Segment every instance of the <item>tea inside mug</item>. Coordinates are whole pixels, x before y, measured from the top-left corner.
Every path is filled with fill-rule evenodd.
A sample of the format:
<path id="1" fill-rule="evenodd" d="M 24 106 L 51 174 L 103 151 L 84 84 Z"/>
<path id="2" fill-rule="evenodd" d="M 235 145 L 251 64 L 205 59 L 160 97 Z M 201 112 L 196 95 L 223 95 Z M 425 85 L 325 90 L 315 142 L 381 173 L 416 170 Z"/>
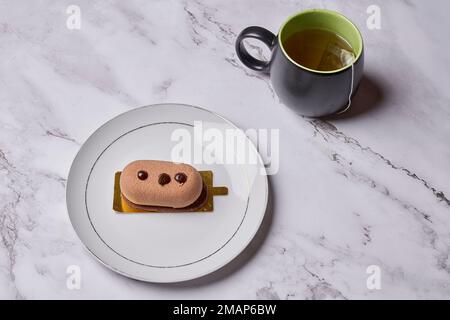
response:
<path id="1" fill-rule="evenodd" d="M 351 46 L 343 37 L 334 32 L 323 29 L 305 29 L 294 33 L 282 42 L 287 55 L 297 63 L 307 68 L 319 71 L 331 71 L 343 68 L 353 63 L 356 58 L 355 50 Z"/>

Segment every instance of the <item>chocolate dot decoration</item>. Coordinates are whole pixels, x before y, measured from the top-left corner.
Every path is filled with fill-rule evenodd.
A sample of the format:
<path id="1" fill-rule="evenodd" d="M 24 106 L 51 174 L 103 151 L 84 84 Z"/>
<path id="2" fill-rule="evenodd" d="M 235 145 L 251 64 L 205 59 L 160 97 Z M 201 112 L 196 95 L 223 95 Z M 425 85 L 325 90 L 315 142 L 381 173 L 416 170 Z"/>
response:
<path id="1" fill-rule="evenodd" d="M 158 182 L 161 186 L 165 185 L 169 183 L 170 183 L 171 179 L 169 175 L 167 173 L 163 173 L 159 175 Z"/>
<path id="2" fill-rule="evenodd" d="M 177 173 L 174 178 L 175 180 L 176 181 L 181 184 L 185 183 L 187 181 L 187 177 L 186 174 L 182 173 Z"/>
<path id="3" fill-rule="evenodd" d="M 142 170 L 138 171 L 137 175 L 138 179 L 142 180 L 146 180 L 148 177 L 148 173 L 146 171 Z"/>

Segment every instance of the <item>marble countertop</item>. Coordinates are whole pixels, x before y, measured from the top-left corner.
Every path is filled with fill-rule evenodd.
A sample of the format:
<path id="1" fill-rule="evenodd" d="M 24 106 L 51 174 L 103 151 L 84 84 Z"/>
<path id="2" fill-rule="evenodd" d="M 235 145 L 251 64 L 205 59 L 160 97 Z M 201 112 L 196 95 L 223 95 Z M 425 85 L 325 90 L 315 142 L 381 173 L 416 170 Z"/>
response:
<path id="1" fill-rule="evenodd" d="M 199 299 L 206 298 L 307 299 L 450 298 L 450 147 L 449 34 L 450 20 L 446 17 L 450 4 L 445 0 L 426 1 L 271 1 L 267 0 L 195 1 L 21 1 L 0 2 L 0 239 L 0 299 L 71 298 Z M 201 106 L 219 113 L 243 128 L 280 128 L 280 171 L 270 177 L 271 209 L 257 237 L 238 259 L 212 276 L 186 283 L 165 285 L 143 283 L 120 276 L 99 264 L 85 249 L 72 228 L 66 211 L 65 186 L 71 162 L 82 144 L 96 128 L 118 114 L 139 106 L 166 102 L 175 102 Z M 247 69 L 239 62 L 234 51 L 234 41 L 240 30 L 249 25 L 261 25 L 275 32 L 288 15 L 309 8 L 327 8 L 340 11 L 354 21 L 362 31 L 366 48 L 365 76 L 350 113 L 321 121 L 299 117 L 282 105 L 274 94 L 268 78 Z M 81 8 L 81 30 L 68 30 L 66 8 L 73 3 Z M 72 291 L 67 286 L 67 267 L 78 265 L 81 271 L 81 289 Z M 370 30 L 366 25 L 368 7 L 374 4 L 380 7 L 381 29 Z M 381 288 L 367 287 L 369 265 L 379 269 Z"/>

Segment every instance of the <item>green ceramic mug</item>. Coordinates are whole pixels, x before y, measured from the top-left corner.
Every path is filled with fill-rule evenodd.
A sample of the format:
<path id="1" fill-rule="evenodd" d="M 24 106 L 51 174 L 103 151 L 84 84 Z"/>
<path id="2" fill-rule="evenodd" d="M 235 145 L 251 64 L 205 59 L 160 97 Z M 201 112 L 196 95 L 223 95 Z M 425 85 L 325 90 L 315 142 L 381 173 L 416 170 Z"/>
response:
<path id="1" fill-rule="evenodd" d="M 288 18 L 281 27 L 277 36 L 268 30 L 261 27 L 254 26 L 244 29 L 239 35 L 236 42 L 236 51 L 239 58 L 246 66 L 254 70 L 269 74 L 273 88 L 283 103 L 301 115 L 312 117 L 319 117 L 346 111 L 350 105 L 351 98 L 356 92 L 362 77 L 364 65 L 364 53 L 362 36 L 358 29 L 349 19 L 337 12 L 321 9 L 314 9 L 298 13 Z M 286 52 L 283 46 L 284 41 L 293 34 L 306 29 L 320 29 L 334 32 L 346 40 L 351 46 L 355 53 L 355 58 L 352 63 L 340 69 L 329 71 L 320 71 L 311 69 L 301 65 L 293 60 Z M 252 38 L 260 40 L 271 49 L 272 54 L 269 61 L 258 60 L 248 53 L 243 42 L 247 38 Z"/>

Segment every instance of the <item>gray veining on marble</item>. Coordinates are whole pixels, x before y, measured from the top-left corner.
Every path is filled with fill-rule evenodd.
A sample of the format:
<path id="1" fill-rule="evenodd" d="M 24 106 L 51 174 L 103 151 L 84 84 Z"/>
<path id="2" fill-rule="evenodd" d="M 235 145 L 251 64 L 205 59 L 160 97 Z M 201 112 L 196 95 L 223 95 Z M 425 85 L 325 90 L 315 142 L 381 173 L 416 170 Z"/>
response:
<path id="1" fill-rule="evenodd" d="M 0 2 L 0 291 L 0 299 L 63 298 L 192 298 L 309 299 L 450 298 L 450 135 L 449 44 L 450 21 L 446 16 L 450 6 L 447 1 L 306 1 L 232 0 L 162 1 L 48 1 L 34 2 L 21 0 Z M 114 116 L 138 106 L 165 102 L 176 102 L 202 106 L 221 114 L 243 128 L 280 128 L 280 171 L 271 178 L 271 213 L 266 222 L 265 231 L 231 267 L 209 278 L 177 285 L 156 285 L 137 282 L 113 273 L 95 261 L 83 247 L 70 225 L 65 204 L 65 185 L 71 162 L 82 144 L 95 129 Z M 351 18 L 362 30 L 366 49 L 366 73 L 349 115 L 321 120 L 313 120 L 297 116 L 281 104 L 272 89 L 268 78 L 245 68 L 234 53 L 234 40 L 243 27 L 259 24 L 275 32 L 288 15 L 308 8 L 327 8 L 337 10 Z M 373 3 L 381 8 L 382 30 L 368 30 L 366 8 Z M 79 265 L 82 273 L 81 290 L 68 290 L 66 268 L 71 265 Z M 66 9 L 71 3 L 81 7 L 81 30 L 68 30 Z M 382 289 L 368 290 L 366 268 L 371 265 L 380 266 Z M 252 48 L 260 56 L 267 56 L 267 52 Z"/>

